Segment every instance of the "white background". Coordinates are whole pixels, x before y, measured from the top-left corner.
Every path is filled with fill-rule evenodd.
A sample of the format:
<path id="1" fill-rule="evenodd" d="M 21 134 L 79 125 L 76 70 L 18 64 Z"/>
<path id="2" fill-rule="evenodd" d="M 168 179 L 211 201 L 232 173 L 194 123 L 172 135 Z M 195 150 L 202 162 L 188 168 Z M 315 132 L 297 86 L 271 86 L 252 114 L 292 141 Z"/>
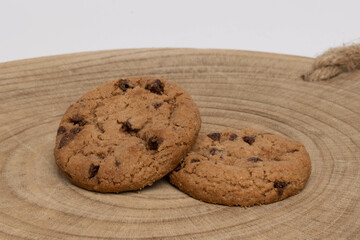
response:
<path id="1" fill-rule="evenodd" d="M 229 0 L 210 1 L 200 0 L 183 0 L 179 1 L 163 0 L 135 0 L 131 1 L 111 0 L 63 0 L 59 1 L 49 0 L 0 0 L 0 62 L 43 56 L 75 52 L 125 48 L 160 47 L 183 47 L 237 49 L 281 53 L 314 57 L 328 48 L 359 40 L 360 34 L 360 0 L 348 1 L 344 0 L 332 1 L 300 0 L 302 1 L 276 0 L 233 1 Z"/>

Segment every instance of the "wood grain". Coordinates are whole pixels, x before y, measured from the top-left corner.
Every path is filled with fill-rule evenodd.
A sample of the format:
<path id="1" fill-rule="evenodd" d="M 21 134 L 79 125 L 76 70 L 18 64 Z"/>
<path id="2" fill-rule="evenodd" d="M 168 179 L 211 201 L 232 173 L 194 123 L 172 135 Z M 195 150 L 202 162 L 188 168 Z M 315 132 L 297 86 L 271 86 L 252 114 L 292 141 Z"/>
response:
<path id="1" fill-rule="evenodd" d="M 360 71 L 345 73 L 326 82 L 303 82 L 299 76 L 310 69 L 313 59 L 292 56 L 228 50 L 168 49 L 130 49 L 81 53 L 10 62 L 0 64 L 0 239 L 204 239 L 360 239 Z M 173 187 L 164 179 L 141 191 L 116 194 L 103 194 L 91 192 L 73 186 L 60 174 L 54 162 L 53 151 L 57 126 L 66 108 L 84 93 L 100 84 L 121 76 L 152 75 L 175 81 L 192 95 L 200 109 L 203 122 L 202 131 L 249 127 L 264 129 L 290 137 L 304 143 L 311 156 L 313 171 L 305 190 L 298 195 L 277 203 L 249 208 L 229 207 L 204 203 L 190 198 Z"/>

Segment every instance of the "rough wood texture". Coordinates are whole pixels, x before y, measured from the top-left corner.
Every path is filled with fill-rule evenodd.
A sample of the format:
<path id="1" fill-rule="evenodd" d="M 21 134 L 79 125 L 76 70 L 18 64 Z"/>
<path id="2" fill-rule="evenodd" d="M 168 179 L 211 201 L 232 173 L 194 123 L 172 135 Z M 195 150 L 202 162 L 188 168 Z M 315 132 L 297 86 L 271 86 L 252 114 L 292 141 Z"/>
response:
<path id="1" fill-rule="evenodd" d="M 231 239 L 360 239 L 360 228 L 360 71 L 344 74 L 325 82 L 305 82 L 299 77 L 311 67 L 313 59 L 264 53 L 224 50 L 171 49 L 132 49 L 74 54 L 26 60 L 0 64 L 0 239 L 122 239 L 145 239 L 150 238 L 173 239 Z M 295 139 L 305 144 L 311 156 L 313 168 L 311 177 L 304 191 L 298 195 L 277 203 L 249 208 L 230 207 L 203 203 L 189 197 L 170 185 L 165 179 L 139 192 L 131 192 L 119 194 L 103 194 L 91 192 L 73 186 L 60 174 L 54 162 L 53 150 L 57 126 L 65 109 L 85 92 L 99 84 L 128 75 L 156 75 L 175 81 L 192 95 L 200 109 L 203 122 L 202 131 L 231 128 L 253 127 L 275 132 Z"/>

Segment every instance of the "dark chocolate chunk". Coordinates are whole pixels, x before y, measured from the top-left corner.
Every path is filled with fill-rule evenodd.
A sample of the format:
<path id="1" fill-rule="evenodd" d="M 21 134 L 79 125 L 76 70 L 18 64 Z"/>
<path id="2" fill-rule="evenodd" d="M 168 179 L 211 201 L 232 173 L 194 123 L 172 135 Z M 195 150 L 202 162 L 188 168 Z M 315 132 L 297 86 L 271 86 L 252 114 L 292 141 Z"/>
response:
<path id="1" fill-rule="evenodd" d="M 74 135 L 75 135 L 81 131 L 82 129 L 83 128 L 76 127 L 70 130 L 70 132 Z"/>
<path id="2" fill-rule="evenodd" d="M 220 135 L 221 137 L 220 133 L 213 133 L 206 135 L 214 141 L 219 141 L 220 139 Z"/>
<path id="3" fill-rule="evenodd" d="M 91 164 L 88 171 L 89 176 L 89 180 L 90 179 L 97 175 L 98 171 L 100 166 L 98 165 Z"/>
<path id="4" fill-rule="evenodd" d="M 64 126 L 60 126 L 57 131 L 57 135 L 64 134 L 66 132 L 66 128 Z"/>
<path id="5" fill-rule="evenodd" d="M 255 135 L 253 136 L 245 136 L 243 137 L 243 141 L 244 141 L 250 145 L 252 145 L 255 141 L 256 136 Z"/>
<path id="6" fill-rule="evenodd" d="M 153 82 L 146 85 L 145 89 L 149 90 L 151 92 L 156 94 L 161 95 L 164 93 L 164 84 L 158 79 Z"/>
<path id="7" fill-rule="evenodd" d="M 120 166 L 120 162 L 116 160 L 115 162 L 115 166 L 118 167 Z"/>
<path id="8" fill-rule="evenodd" d="M 160 147 L 159 146 L 163 141 L 163 139 L 159 137 L 153 136 L 155 137 L 150 137 L 148 141 L 148 146 L 150 150 L 156 150 Z"/>
<path id="9" fill-rule="evenodd" d="M 132 88 L 134 87 L 132 86 L 130 81 L 126 79 L 121 79 L 118 84 L 118 86 L 121 90 L 125 92 L 127 89 Z"/>
<path id="10" fill-rule="evenodd" d="M 274 183 L 274 188 L 278 189 L 277 190 L 277 191 L 279 197 L 283 194 L 284 188 L 289 184 L 283 181 L 277 181 L 277 179 Z"/>
<path id="11" fill-rule="evenodd" d="M 75 114 L 75 115 L 71 117 L 70 122 L 71 122 L 75 125 L 78 124 L 79 126 L 83 126 L 88 122 L 84 119 L 85 118 L 79 115 L 80 114 Z"/>
<path id="12" fill-rule="evenodd" d="M 105 155 L 103 154 L 97 154 L 97 157 L 101 159 L 104 159 L 105 157 Z"/>
<path id="13" fill-rule="evenodd" d="M 232 141 L 236 140 L 238 136 L 238 135 L 233 133 L 233 134 L 230 135 L 229 140 Z"/>
<path id="14" fill-rule="evenodd" d="M 64 146 L 70 141 L 74 138 L 74 134 L 70 134 L 72 133 L 65 135 L 61 138 L 61 139 L 59 143 L 59 148 L 62 148 Z"/>
<path id="15" fill-rule="evenodd" d="M 248 158 L 247 161 L 256 162 L 263 161 L 263 160 L 257 157 L 250 157 L 252 158 Z"/>
<path id="16" fill-rule="evenodd" d="M 162 106 L 162 103 L 153 103 L 154 108 L 157 109 L 161 106 Z"/>
<path id="17" fill-rule="evenodd" d="M 198 159 L 191 159 L 190 163 L 200 162 L 200 160 Z"/>

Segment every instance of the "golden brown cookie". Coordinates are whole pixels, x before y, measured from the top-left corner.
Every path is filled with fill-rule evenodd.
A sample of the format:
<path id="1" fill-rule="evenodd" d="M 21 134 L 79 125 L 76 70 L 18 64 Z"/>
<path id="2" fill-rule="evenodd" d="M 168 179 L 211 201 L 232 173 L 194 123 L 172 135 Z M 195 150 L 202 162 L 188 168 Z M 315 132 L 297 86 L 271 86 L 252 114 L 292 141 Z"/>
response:
<path id="1" fill-rule="evenodd" d="M 72 183 L 85 189 L 103 192 L 119 192 L 139 189 L 151 184 L 165 175 L 175 168 L 195 142 L 201 123 L 199 111 L 189 94 L 172 82 L 168 82 L 163 79 L 151 77 L 134 77 L 109 82 L 90 91 L 68 108 L 61 121 L 57 133 L 55 150 L 54 151 L 56 162 L 61 171 Z"/>
<path id="2" fill-rule="evenodd" d="M 250 206 L 275 202 L 296 194 L 303 189 L 311 173 L 311 163 L 309 155 L 302 144 L 290 139 L 262 131 L 250 129 L 245 129 L 238 131 L 228 131 L 205 134 L 200 134 L 192 150 L 187 155 L 183 162 L 169 175 L 171 183 L 187 194 L 195 198 L 206 202 L 230 205 Z"/>

